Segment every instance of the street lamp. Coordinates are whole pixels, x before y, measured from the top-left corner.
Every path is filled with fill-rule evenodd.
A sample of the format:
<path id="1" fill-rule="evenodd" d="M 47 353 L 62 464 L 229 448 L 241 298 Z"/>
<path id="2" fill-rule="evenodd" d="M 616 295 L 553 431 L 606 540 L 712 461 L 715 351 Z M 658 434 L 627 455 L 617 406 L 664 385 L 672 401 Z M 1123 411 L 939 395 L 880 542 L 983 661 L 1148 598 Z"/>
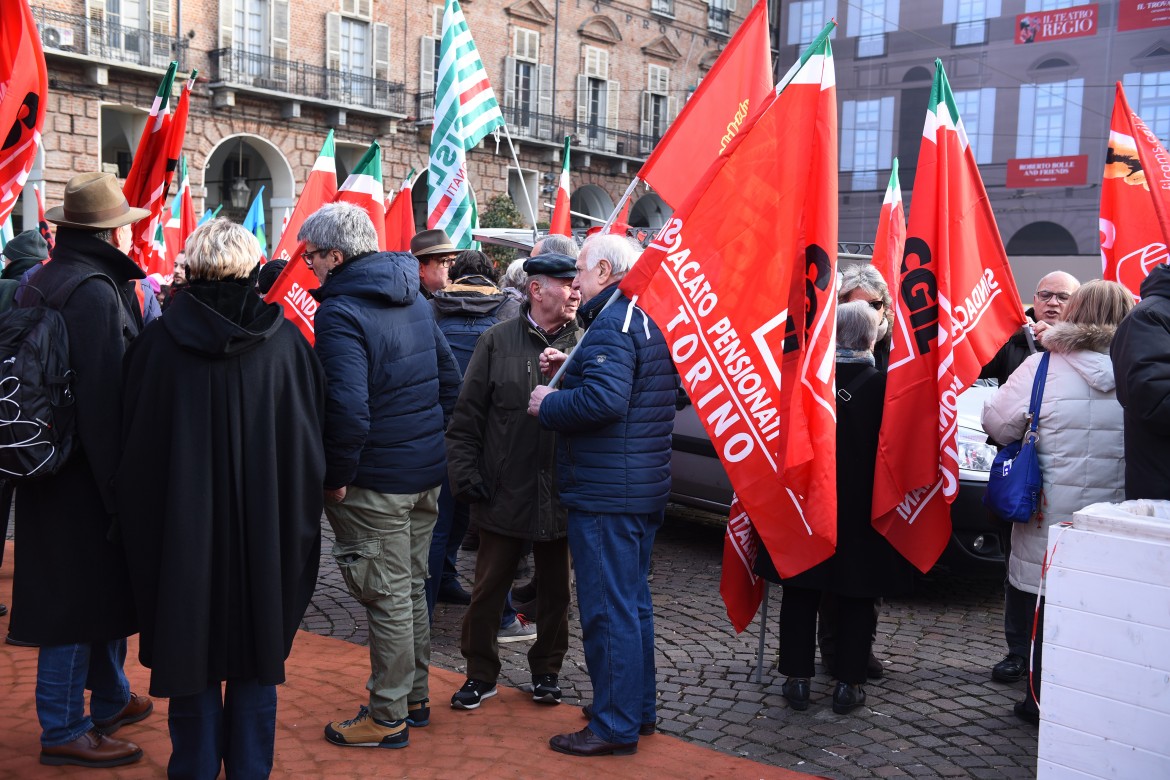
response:
<path id="1" fill-rule="evenodd" d="M 250 189 L 243 171 L 243 142 L 241 138 L 239 146 L 239 155 L 237 175 L 230 187 L 229 194 L 231 204 L 234 209 L 246 209 L 249 204 Z"/>

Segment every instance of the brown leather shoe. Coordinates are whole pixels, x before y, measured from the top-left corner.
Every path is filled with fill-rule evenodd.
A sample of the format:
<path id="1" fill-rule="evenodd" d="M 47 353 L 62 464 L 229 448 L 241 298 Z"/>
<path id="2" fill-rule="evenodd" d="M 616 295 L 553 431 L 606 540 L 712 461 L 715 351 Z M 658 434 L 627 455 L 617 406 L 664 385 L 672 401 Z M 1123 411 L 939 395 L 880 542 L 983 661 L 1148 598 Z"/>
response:
<path id="1" fill-rule="evenodd" d="M 153 712 L 153 701 L 148 697 L 131 693 L 129 701 L 121 711 L 111 718 L 102 720 L 94 720 L 94 726 L 97 731 L 105 735 L 112 735 L 122 726 L 141 721 Z"/>
<path id="2" fill-rule="evenodd" d="M 133 763 L 141 759 L 144 752 L 134 743 L 104 736 L 94 728 L 72 741 L 63 745 L 41 748 L 40 763 L 48 765 L 73 765 L 94 768 L 113 767 Z"/>
<path id="3" fill-rule="evenodd" d="M 638 732 L 640 736 L 650 736 L 656 734 L 656 722 L 649 722 L 640 724 Z M 583 716 L 588 720 L 593 720 L 592 704 L 583 706 Z"/>
<path id="4" fill-rule="evenodd" d="M 605 742 L 587 727 L 578 732 L 558 735 L 551 738 L 549 742 L 550 746 L 554 751 L 566 754 L 587 757 L 613 755 L 631 755 L 637 752 L 637 742 L 624 744 Z"/>

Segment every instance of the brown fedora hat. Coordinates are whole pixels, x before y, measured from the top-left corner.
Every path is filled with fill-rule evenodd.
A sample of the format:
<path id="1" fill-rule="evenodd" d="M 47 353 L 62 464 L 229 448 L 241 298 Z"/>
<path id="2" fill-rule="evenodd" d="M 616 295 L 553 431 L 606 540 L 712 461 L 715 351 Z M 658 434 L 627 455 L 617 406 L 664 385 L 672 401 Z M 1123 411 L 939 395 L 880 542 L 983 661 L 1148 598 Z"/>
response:
<path id="1" fill-rule="evenodd" d="M 103 230 L 124 226 L 148 217 L 151 213 L 145 209 L 130 207 L 114 175 L 108 173 L 93 172 L 76 175 L 67 183 L 62 206 L 54 206 L 46 211 L 45 218 L 59 226 L 92 230 Z"/>
<path id="2" fill-rule="evenodd" d="M 429 229 L 416 234 L 411 240 L 410 249 L 412 254 L 418 258 L 439 254 L 457 254 L 460 250 L 452 244 L 450 239 L 442 229 Z"/>

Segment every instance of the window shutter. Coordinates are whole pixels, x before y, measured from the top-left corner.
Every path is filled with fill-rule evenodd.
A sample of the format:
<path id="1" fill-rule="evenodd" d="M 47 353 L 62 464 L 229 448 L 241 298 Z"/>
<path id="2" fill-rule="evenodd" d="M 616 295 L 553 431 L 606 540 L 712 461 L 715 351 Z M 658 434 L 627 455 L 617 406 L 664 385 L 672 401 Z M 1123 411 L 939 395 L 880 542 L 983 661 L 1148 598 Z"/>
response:
<path id="1" fill-rule="evenodd" d="M 219 37 L 219 47 L 223 49 L 229 49 L 233 47 L 235 0 L 220 0 Z M 221 71 L 223 68 L 223 64 L 221 60 Z"/>
<path id="2" fill-rule="evenodd" d="M 150 0 L 149 11 L 149 30 L 159 36 L 170 37 L 174 34 L 171 28 L 171 15 L 170 0 Z M 169 41 L 163 45 L 167 45 L 169 50 Z"/>
<path id="3" fill-rule="evenodd" d="M 652 134 L 652 113 L 653 109 L 652 100 L 653 100 L 652 93 L 644 90 L 641 94 L 641 111 L 640 134 L 645 139 L 644 146 L 649 146 L 649 138 Z"/>
<path id="4" fill-rule="evenodd" d="M 105 0 L 87 0 L 86 7 L 86 15 L 88 19 L 105 22 L 106 4 Z"/>
<path id="5" fill-rule="evenodd" d="M 432 6 L 432 33 L 435 38 L 441 38 L 444 13 L 444 5 Z"/>
<path id="6" fill-rule="evenodd" d="M 981 164 L 990 164 L 993 160 L 994 142 L 995 106 L 995 88 L 984 88 L 980 90 L 979 107 L 979 128 L 977 132 L 978 138 L 976 149 L 976 163 Z"/>
<path id="7" fill-rule="evenodd" d="M 507 108 L 515 107 L 516 101 L 515 91 L 516 87 L 516 57 L 505 57 L 505 83 L 503 99 L 503 105 Z"/>
<path id="8" fill-rule="evenodd" d="M 552 138 L 552 120 L 554 93 L 552 76 L 553 72 L 552 65 L 541 65 L 537 67 L 538 77 L 537 100 L 537 133 L 540 138 Z"/>
<path id="9" fill-rule="evenodd" d="M 678 98 L 673 96 L 668 97 L 667 106 L 667 125 L 671 124 L 677 115 L 678 111 Z"/>
<path id="10" fill-rule="evenodd" d="M 891 168 L 894 118 L 894 96 L 881 97 L 879 108 L 878 151 L 878 168 Z"/>
<path id="11" fill-rule="evenodd" d="M 438 42 L 435 37 L 423 36 L 420 40 L 420 72 L 419 85 L 420 107 L 420 118 L 432 115 L 434 110 L 434 103 L 435 75 L 434 66 L 435 54 Z"/>
<path id="12" fill-rule="evenodd" d="M 843 171 L 854 171 L 856 101 L 845 101 L 842 106 L 840 125 L 840 147 L 839 168 Z"/>
<path id="13" fill-rule="evenodd" d="M 586 125 L 589 120 L 589 77 L 584 74 L 578 74 L 577 79 L 577 116 L 576 120 L 578 125 Z"/>
<path id="14" fill-rule="evenodd" d="M 356 0 L 356 14 L 365 18 L 370 18 L 372 9 L 372 4 L 371 0 Z"/>
<path id="15" fill-rule="evenodd" d="M 619 81 L 609 80 L 606 87 L 606 127 L 615 131 L 618 127 L 619 111 L 620 85 Z M 616 150 L 617 139 L 615 133 L 607 133 L 605 137 L 605 148 L 610 151 Z M 632 149 L 627 152 L 632 154 Z"/>
<path id="16" fill-rule="evenodd" d="M 327 69 L 340 70 L 341 64 L 341 34 L 340 29 L 341 17 L 339 13 L 331 12 L 326 14 L 326 61 L 325 65 Z"/>
<path id="17" fill-rule="evenodd" d="M 1081 121 L 1083 106 L 1084 78 L 1079 78 L 1068 81 L 1065 97 L 1064 138 L 1061 151 L 1065 155 L 1075 155 L 1079 154 L 1081 127 Z"/>
<path id="18" fill-rule="evenodd" d="M 289 0 L 271 0 L 270 9 L 271 17 L 270 56 L 278 60 L 289 60 L 290 16 Z"/>
<path id="19" fill-rule="evenodd" d="M 373 24 L 372 29 L 373 36 L 372 57 L 372 67 L 371 71 L 374 79 L 382 81 L 389 81 L 390 33 L 390 25 L 382 24 Z"/>
<path id="20" fill-rule="evenodd" d="M 1034 117 L 1036 98 L 1036 84 L 1024 84 L 1020 86 L 1018 120 L 1016 158 L 1032 158 L 1034 125 Z"/>

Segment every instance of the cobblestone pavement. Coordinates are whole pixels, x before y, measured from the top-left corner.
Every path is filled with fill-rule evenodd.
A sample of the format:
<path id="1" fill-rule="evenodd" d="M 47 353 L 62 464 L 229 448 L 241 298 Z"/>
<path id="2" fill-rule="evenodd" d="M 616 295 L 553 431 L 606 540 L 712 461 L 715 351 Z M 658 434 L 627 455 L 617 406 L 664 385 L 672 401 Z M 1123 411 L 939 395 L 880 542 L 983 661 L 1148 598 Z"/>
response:
<path id="1" fill-rule="evenodd" d="M 915 596 L 888 603 L 883 607 L 876 650 L 887 666 L 884 678 L 867 684 L 868 705 L 845 717 L 831 712 L 832 681 L 823 673 L 813 681 L 813 704 L 806 712 L 791 711 L 779 693 L 782 680 L 774 669 L 779 592 L 772 595 L 762 684 L 754 680 L 759 618 L 740 636 L 734 636 L 718 593 L 723 531 L 710 516 L 672 505 L 655 547 L 652 586 L 657 634 L 660 730 L 696 743 L 777 766 L 834 778 L 911 777 L 1034 778 L 1038 730 L 1015 719 L 1010 707 L 1023 696 L 1023 684 L 1006 685 L 990 681 L 990 668 L 1005 652 L 1002 639 L 1002 582 L 942 576 L 922 581 Z M 325 540 L 318 588 L 303 625 L 304 629 L 358 643 L 367 641 L 362 609 L 349 597 L 329 552 L 333 537 L 324 522 Z M 465 669 L 458 645 L 463 607 L 440 604 L 435 614 L 431 663 L 454 671 Z M 574 606 L 569 653 L 560 677 L 566 703 L 588 703 L 591 693 Z M 517 687 L 530 683 L 525 642 L 501 646 L 502 682 Z M 466 586 L 474 567 L 474 553 L 461 553 L 459 569 Z M 451 691 L 434 690 L 433 704 L 443 707 Z"/>

